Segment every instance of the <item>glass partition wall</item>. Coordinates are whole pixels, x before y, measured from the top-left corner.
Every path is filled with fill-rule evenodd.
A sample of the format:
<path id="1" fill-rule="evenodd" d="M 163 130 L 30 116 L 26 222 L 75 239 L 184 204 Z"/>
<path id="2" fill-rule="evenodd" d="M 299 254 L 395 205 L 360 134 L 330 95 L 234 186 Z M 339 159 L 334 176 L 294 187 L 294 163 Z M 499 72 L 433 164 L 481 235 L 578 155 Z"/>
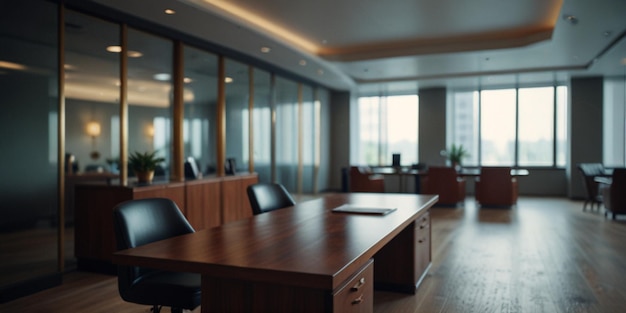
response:
<path id="1" fill-rule="evenodd" d="M 173 42 L 169 40 L 132 29 L 128 29 L 128 48 L 127 52 L 128 62 L 128 151 L 129 155 L 136 152 L 142 153 L 155 151 L 157 156 L 165 158 L 165 162 L 154 171 L 155 180 L 168 180 L 173 151 L 172 138 L 173 90 L 172 86 L 173 68 Z M 133 170 L 129 168 L 129 176 L 133 176 Z"/>
<path id="2" fill-rule="evenodd" d="M 292 81 L 278 76 L 276 80 L 275 99 L 275 143 L 276 159 L 275 163 L 276 181 L 281 183 L 291 192 L 297 192 L 297 185 L 298 177 L 297 173 L 298 165 L 298 140 L 299 120 L 298 105 L 299 101 L 298 90 L 298 84 Z"/>
<path id="3" fill-rule="evenodd" d="M 49 286 L 61 283 L 59 259 L 62 254 L 58 249 L 62 246 L 59 239 L 59 195 L 57 182 L 59 170 L 58 148 L 59 90 L 58 14 L 56 5 L 48 2 L 27 0 L 12 3 L 0 11 L 0 90 L 3 98 L 0 107 L 0 131 L 2 135 L 0 142 L 0 169 L 2 176 L 0 183 L 0 272 L 0 304 L 21 295 L 18 287 Z"/>
<path id="4" fill-rule="evenodd" d="M 225 87 L 225 109 L 226 121 L 225 125 L 226 151 L 226 174 L 234 174 L 238 172 L 248 172 L 249 166 L 249 100 L 252 95 L 249 93 L 250 85 L 249 71 L 247 65 L 230 59 L 226 59 L 225 64 L 225 75 L 224 79 Z"/>
<path id="5" fill-rule="evenodd" d="M 120 25 L 68 10 L 65 14 L 66 25 L 65 34 L 65 126 L 65 220 L 67 226 L 65 230 L 65 257 L 67 266 L 74 266 L 73 232 L 74 214 L 74 185 L 87 181 L 104 184 L 118 173 L 120 138 L 119 132 L 120 58 L 116 48 L 120 45 L 119 41 Z"/>
<path id="6" fill-rule="evenodd" d="M 254 171 L 258 174 L 259 182 L 268 182 L 272 181 L 272 152 L 272 113 L 271 100 L 272 96 L 271 92 L 272 86 L 271 82 L 272 80 L 270 73 L 265 71 L 256 69 L 253 71 L 254 91 L 254 104 L 252 118 L 253 139 L 252 143 L 253 155 L 253 161 Z"/>
<path id="7" fill-rule="evenodd" d="M 216 173 L 216 140 L 217 130 L 215 121 L 217 117 L 217 56 L 208 52 L 189 46 L 184 46 L 184 119 L 183 130 L 184 154 L 186 158 L 192 157 L 200 173 L 204 175 L 212 175 Z"/>
<path id="8" fill-rule="evenodd" d="M 216 169 L 219 158 L 234 159 L 235 172 L 256 171 L 261 182 L 283 183 L 290 191 L 310 193 L 328 186 L 317 179 L 318 164 L 328 165 L 328 157 L 320 159 L 320 116 L 328 114 L 327 91 L 273 73 L 175 40 L 65 8 L 59 3 L 27 0 L 15 4 L 1 14 L 0 41 L 5 48 L 0 50 L 0 88 L 3 92 L 3 104 L 0 108 L 0 127 L 7 136 L 0 144 L 5 153 L 2 157 L 4 178 L 1 189 L 0 250 L 5 257 L 0 263 L 0 288 L 2 299 L 16 297 L 13 286 L 40 278 L 55 277 L 55 284 L 60 283 L 61 271 L 74 268 L 74 185 L 84 182 L 113 185 L 135 185 L 132 169 L 124 168 L 125 157 L 134 152 L 155 152 L 166 160 L 155 174 L 155 183 L 178 181 L 182 161 L 192 156 L 205 176 L 221 172 Z M 225 129 L 218 129 L 219 99 L 224 98 Z M 225 138 L 225 150 L 220 152 L 218 138 Z M 319 102 L 315 95 L 319 91 L 326 100 Z M 224 65 L 223 75 L 219 69 L 220 59 Z M 324 139 L 331 137 L 326 130 Z"/>
<path id="9" fill-rule="evenodd" d="M 74 162 L 73 167 L 68 168 L 68 174 L 88 172 L 118 171 L 113 166 L 112 160 L 119 157 L 119 54 L 108 51 L 109 47 L 119 47 L 119 25 L 108 22 L 72 11 L 67 11 L 65 17 L 67 24 L 65 35 L 65 95 L 66 105 L 65 116 L 67 121 L 66 126 L 66 153 L 72 156 Z"/>

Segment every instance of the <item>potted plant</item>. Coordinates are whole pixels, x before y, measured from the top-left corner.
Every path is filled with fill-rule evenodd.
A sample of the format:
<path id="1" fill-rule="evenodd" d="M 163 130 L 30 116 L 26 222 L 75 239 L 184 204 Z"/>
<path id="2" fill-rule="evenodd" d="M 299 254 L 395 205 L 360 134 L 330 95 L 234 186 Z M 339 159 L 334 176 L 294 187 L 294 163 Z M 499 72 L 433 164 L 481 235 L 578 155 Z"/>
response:
<path id="1" fill-rule="evenodd" d="M 129 157 L 129 164 L 134 171 L 137 177 L 139 183 L 151 183 L 154 175 L 155 168 L 162 162 L 166 160 L 161 157 L 156 157 L 156 151 L 151 153 L 147 152 L 143 153 L 136 152 L 132 153 Z"/>
<path id="2" fill-rule="evenodd" d="M 446 153 L 447 157 L 451 164 L 451 166 L 459 170 L 462 164 L 462 159 L 469 156 L 468 152 L 462 145 L 458 145 L 452 144 L 450 148 Z"/>

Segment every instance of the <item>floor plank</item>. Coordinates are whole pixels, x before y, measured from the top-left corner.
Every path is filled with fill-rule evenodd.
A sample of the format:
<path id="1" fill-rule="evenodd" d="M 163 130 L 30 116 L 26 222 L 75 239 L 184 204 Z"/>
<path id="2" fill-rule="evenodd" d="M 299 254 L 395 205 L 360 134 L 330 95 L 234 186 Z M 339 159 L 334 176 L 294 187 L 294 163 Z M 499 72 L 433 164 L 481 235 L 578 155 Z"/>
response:
<path id="1" fill-rule="evenodd" d="M 433 208 L 432 215 L 433 262 L 429 272 L 415 295 L 375 292 L 375 313 L 413 313 L 420 312 L 471 313 L 475 312 L 540 313 L 580 312 L 599 313 L 626 312 L 626 219 L 620 218 L 615 221 L 606 218 L 599 212 L 582 212 L 582 202 L 564 199 L 521 197 L 516 208 L 478 209 L 472 199 L 468 199 L 462 208 Z M 117 293 L 116 277 L 80 272 L 72 272 L 65 275 L 63 285 L 1 305 L 0 312 L 149 312 L 149 307 L 123 302 Z"/>

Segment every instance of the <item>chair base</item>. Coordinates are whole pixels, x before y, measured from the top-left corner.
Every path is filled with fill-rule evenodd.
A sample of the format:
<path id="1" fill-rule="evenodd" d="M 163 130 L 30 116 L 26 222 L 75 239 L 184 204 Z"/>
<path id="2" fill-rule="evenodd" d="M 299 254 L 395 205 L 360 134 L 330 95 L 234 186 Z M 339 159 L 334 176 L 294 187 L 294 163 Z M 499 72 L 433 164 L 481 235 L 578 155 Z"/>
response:
<path id="1" fill-rule="evenodd" d="M 609 216 L 609 214 L 611 215 L 611 219 L 614 220 L 616 220 L 617 215 L 624 214 L 626 214 L 626 212 L 616 212 L 608 210 L 605 210 L 605 214 L 604 212 L 605 218 Z"/>
<path id="2" fill-rule="evenodd" d="M 583 205 L 582 211 L 586 211 L 587 207 L 587 205 L 590 205 L 590 209 L 593 210 L 595 205 L 595 210 L 600 210 L 602 206 L 603 202 L 598 200 L 585 200 L 584 204 Z"/>
<path id="3" fill-rule="evenodd" d="M 153 313 L 160 313 L 163 306 L 157 305 L 153 305 L 153 307 L 149 310 Z M 180 308 L 171 307 L 171 313 L 183 313 L 184 311 L 184 309 Z"/>

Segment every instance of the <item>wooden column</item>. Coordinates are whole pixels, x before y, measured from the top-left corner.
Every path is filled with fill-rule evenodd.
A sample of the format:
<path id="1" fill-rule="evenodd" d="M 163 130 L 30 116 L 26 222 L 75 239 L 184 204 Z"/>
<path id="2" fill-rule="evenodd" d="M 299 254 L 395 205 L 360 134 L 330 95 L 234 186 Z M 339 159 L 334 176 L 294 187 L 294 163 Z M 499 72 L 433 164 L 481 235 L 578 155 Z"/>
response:
<path id="1" fill-rule="evenodd" d="M 120 55 L 120 94 L 119 98 L 120 104 L 120 154 L 119 159 L 120 181 L 120 185 L 125 186 L 128 184 L 128 138 L 128 108 L 127 91 L 128 87 L 127 72 L 128 61 L 127 54 L 128 49 L 127 44 L 127 25 L 122 23 L 120 33 L 120 44 L 122 48 Z"/>
<path id="2" fill-rule="evenodd" d="M 174 44 L 174 53 L 173 94 L 173 137 L 172 141 L 173 149 L 173 157 L 170 178 L 171 181 L 181 182 L 184 181 L 184 154 L 183 129 L 184 107 L 184 56 L 183 45 L 181 41 L 176 41 Z"/>
<path id="3" fill-rule="evenodd" d="M 248 91 L 249 95 L 248 108 L 249 130 L 249 151 L 248 155 L 249 163 L 249 172 L 253 174 L 255 170 L 254 165 L 254 132 L 253 127 L 254 125 L 253 120 L 254 116 L 253 112 L 254 108 L 254 68 L 251 66 L 248 67 L 249 81 L 249 89 Z"/>
<path id="4" fill-rule="evenodd" d="M 225 176 L 225 166 L 224 168 L 225 161 L 226 145 L 225 147 L 226 117 L 225 108 L 226 104 L 225 93 L 225 57 L 220 55 L 218 61 L 218 91 L 217 114 L 217 119 L 216 123 L 217 127 L 217 158 L 216 163 L 217 169 L 217 176 Z"/>
<path id="5" fill-rule="evenodd" d="M 298 129 L 297 146 L 298 154 L 297 159 L 298 163 L 297 178 L 297 190 L 298 194 L 303 194 L 303 87 L 302 83 L 298 83 L 298 94 L 297 115 Z"/>

